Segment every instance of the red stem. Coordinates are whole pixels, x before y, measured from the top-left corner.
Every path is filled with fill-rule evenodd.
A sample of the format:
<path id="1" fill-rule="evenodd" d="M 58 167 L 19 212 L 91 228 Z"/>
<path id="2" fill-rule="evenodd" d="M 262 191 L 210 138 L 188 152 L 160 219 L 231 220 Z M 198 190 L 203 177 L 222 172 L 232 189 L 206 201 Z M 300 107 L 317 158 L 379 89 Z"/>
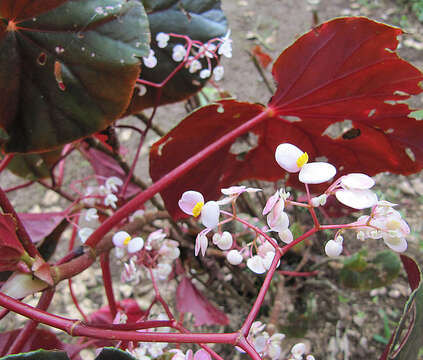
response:
<path id="1" fill-rule="evenodd" d="M 72 279 L 68 279 L 68 284 L 71 297 L 74 304 L 78 311 L 81 315 L 86 323 L 87 321 L 88 323 L 88 319 L 86 315 L 80 306 L 78 301 L 73 290 L 72 283 Z"/>
<path id="2" fill-rule="evenodd" d="M 28 182 L 12 187 L 5 189 L 4 192 L 6 193 L 18 190 L 24 188 L 25 188 L 33 184 L 35 182 L 33 181 L 28 181 Z"/>
<path id="3" fill-rule="evenodd" d="M 30 256 L 35 258 L 37 255 L 41 257 L 38 250 L 32 242 L 27 232 L 19 218 L 15 210 L 6 195 L 0 186 L 0 205 L 5 213 L 11 214 L 16 222 L 17 228 L 16 232 L 18 236 L 21 243 Z"/>
<path id="4" fill-rule="evenodd" d="M 7 355 L 12 354 L 16 354 L 22 351 L 23 347 L 24 347 L 36 328 L 40 322 L 33 320 L 29 320 L 24 327 L 19 333 L 8 350 Z M 52 300 L 54 293 L 54 288 L 50 288 L 43 292 L 38 303 L 37 308 L 41 310 L 46 310 L 50 304 Z"/>
<path id="5" fill-rule="evenodd" d="M 9 154 L 5 156 L 0 163 L 0 173 L 5 169 L 13 158 L 14 156 L 14 154 Z"/>
<path id="6" fill-rule="evenodd" d="M 123 206 L 112 216 L 105 221 L 87 240 L 85 244 L 90 247 L 94 248 L 101 239 L 116 225 L 123 219 L 136 210 L 148 200 L 171 184 L 215 152 L 268 117 L 273 110 L 271 109 L 265 109 L 263 112 L 249 120 L 242 125 L 226 134 L 219 139 L 196 154 L 165 175 L 159 180 L 153 184 L 147 189 L 138 195 Z"/>
<path id="7" fill-rule="evenodd" d="M 277 272 L 285 276 L 304 277 L 314 276 L 318 275 L 319 271 L 317 270 L 310 272 L 306 272 L 288 271 L 281 270 Z"/>
<path id="8" fill-rule="evenodd" d="M 110 269 L 109 258 L 109 251 L 101 254 L 100 257 L 100 263 L 102 272 L 105 291 L 109 306 L 110 311 L 113 319 L 114 319 L 117 313 L 117 307 L 114 294 Z"/>

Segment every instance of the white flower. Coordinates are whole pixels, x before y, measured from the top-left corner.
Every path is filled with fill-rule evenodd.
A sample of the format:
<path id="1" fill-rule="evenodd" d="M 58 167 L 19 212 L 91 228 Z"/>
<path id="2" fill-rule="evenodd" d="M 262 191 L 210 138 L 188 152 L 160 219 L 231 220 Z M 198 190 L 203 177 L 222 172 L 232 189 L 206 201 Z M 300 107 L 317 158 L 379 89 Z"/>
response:
<path id="1" fill-rule="evenodd" d="M 302 355 L 306 352 L 306 348 L 304 343 L 297 343 L 292 347 L 291 352 L 294 357 L 294 359 L 302 359 Z"/>
<path id="2" fill-rule="evenodd" d="M 113 242 L 115 246 L 120 248 L 124 248 L 126 247 L 129 253 L 134 253 L 139 251 L 143 248 L 144 244 L 144 240 L 140 237 L 138 237 L 132 238 L 131 235 L 124 231 L 120 231 L 116 233 L 115 233 L 112 239 Z"/>
<path id="3" fill-rule="evenodd" d="M 211 75 L 211 73 L 209 69 L 204 69 L 200 71 L 200 78 L 205 79 L 210 77 Z"/>
<path id="4" fill-rule="evenodd" d="M 229 232 L 225 231 L 221 234 L 217 233 L 214 234 L 213 238 L 213 242 L 219 249 L 224 250 L 228 250 L 232 247 L 233 241 L 232 235 Z"/>
<path id="5" fill-rule="evenodd" d="M 166 263 L 158 263 L 156 268 L 153 269 L 154 276 L 159 280 L 163 280 L 162 281 L 167 279 L 172 270 L 172 266 L 170 264 Z"/>
<path id="6" fill-rule="evenodd" d="M 219 216 L 220 212 L 218 203 L 214 201 L 209 201 L 204 204 L 204 198 L 202 194 L 196 191 L 185 191 L 178 203 L 182 211 L 189 215 L 193 215 L 194 217 L 198 217 L 201 213 L 201 221 L 206 228 L 211 229 L 217 226 L 219 222 Z"/>
<path id="7" fill-rule="evenodd" d="M 208 239 L 206 235 L 204 233 L 200 232 L 197 236 L 196 238 L 195 249 L 195 256 L 197 256 L 201 249 L 202 256 L 204 256 L 206 252 L 208 245 Z"/>
<path id="8" fill-rule="evenodd" d="M 311 200 L 311 205 L 314 207 L 323 206 L 325 205 L 327 200 L 327 195 L 325 194 L 323 194 L 317 197 L 313 197 Z"/>
<path id="9" fill-rule="evenodd" d="M 89 208 L 85 213 L 85 219 L 86 221 L 90 221 L 98 219 L 97 209 L 95 208 Z"/>
<path id="10" fill-rule="evenodd" d="M 289 219 L 287 214 L 283 211 L 284 209 L 285 198 L 282 196 L 280 191 L 278 191 L 269 198 L 263 210 L 263 215 L 267 215 L 267 223 L 271 231 L 283 232 L 284 230 L 288 229 L 289 223 Z"/>
<path id="11" fill-rule="evenodd" d="M 172 58 L 174 61 L 179 62 L 183 60 L 185 58 L 186 54 L 186 50 L 184 46 L 180 44 L 178 44 L 173 47 Z"/>
<path id="12" fill-rule="evenodd" d="M 145 66 L 149 68 L 154 68 L 157 64 L 157 59 L 153 50 L 151 48 L 149 54 L 147 57 L 143 57 L 143 61 Z"/>
<path id="13" fill-rule="evenodd" d="M 262 189 L 256 188 L 248 188 L 243 185 L 239 185 L 241 186 L 232 186 L 228 188 L 225 188 L 221 189 L 222 194 L 227 196 L 226 197 L 218 201 L 219 206 L 220 205 L 224 205 L 232 202 L 236 200 L 241 194 L 245 192 L 250 193 L 254 193 L 260 191 L 262 191 Z"/>
<path id="14" fill-rule="evenodd" d="M 88 238 L 94 231 L 94 229 L 88 227 L 84 227 L 80 229 L 79 228 L 78 235 L 82 243 L 85 243 Z"/>
<path id="15" fill-rule="evenodd" d="M 216 45 L 212 43 L 211 43 L 203 45 L 199 49 L 200 56 L 202 59 L 205 55 L 206 56 L 210 58 L 214 58 L 215 57 Z"/>
<path id="16" fill-rule="evenodd" d="M 115 176 L 113 176 L 108 178 L 107 178 L 105 182 L 105 187 L 108 193 L 112 192 L 113 193 L 114 193 L 118 191 L 118 186 L 122 186 L 123 185 L 123 181 L 119 178 Z"/>
<path id="17" fill-rule="evenodd" d="M 114 209 L 116 209 L 116 203 L 118 200 L 117 196 L 113 194 L 109 193 L 104 199 L 104 205 L 106 206 L 110 206 Z"/>
<path id="18" fill-rule="evenodd" d="M 299 172 L 299 180 L 306 184 L 318 184 L 323 183 L 331 179 L 336 173 L 336 168 L 331 164 L 323 162 L 316 162 L 308 163 L 308 154 L 302 151 L 294 145 L 287 143 L 283 143 L 278 146 L 275 152 L 275 158 L 277 162 L 282 168 L 288 172 L 293 173 Z"/>
<path id="19" fill-rule="evenodd" d="M 267 271 L 270 267 L 272 262 L 275 255 L 275 251 L 274 250 L 272 251 L 268 251 L 264 256 L 260 255 L 255 255 L 248 259 L 247 262 L 247 267 L 252 271 L 258 274 L 262 274 Z"/>
<path id="20" fill-rule="evenodd" d="M 221 80 L 222 79 L 224 74 L 224 70 L 223 66 L 219 65 L 220 66 L 216 66 L 213 70 L 214 80 L 217 81 Z"/>
<path id="21" fill-rule="evenodd" d="M 232 250 L 231 250 L 227 253 L 226 258 L 227 260 L 230 264 L 235 266 L 240 264 L 243 260 L 243 258 L 241 254 L 238 250 L 234 249 Z"/>
<path id="22" fill-rule="evenodd" d="M 278 233 L 280 240 L 287 244 L 291 243 L 293 240 L 293 236 L 292 232 L 288 229 L 286 229 Z"/>
<path id="23" fill-rule="evenodd" d="M 325 248 L 325 253 L 330 257 L 336 257 L 340 255 L 342 253 L 343 249 L 343 240 L 342 236 L 338 236 L 335 240 L 330 240 L 326 243 Z"/>
<path id="24" fill-rule="evenodd" d="M 195 59 L 191 61 L 189 67 L 189 71 L 190 73 L 194 73 L 201 69 L 202 69 L 202 65 L 200 61 L 196 59 Z"/>
<path id="25" fill-rule="evenodd" d="M 218 49 L 218 53 L 219 55 L 223 55 L 228 58 L 231 58 L 232 56 L 232 39 L 230 39 L 230 31 L 228 31 L 228 32 L 222 40 L 223 40 Z"/>
<path id="26" fill-rule="evenodd" d="M 358 173 L 352 173 L 347 175 L 340 178 L 339 183 L 340 189 L 336 190 L 335 195 L 338 201 L 345 205 L 355 209 L 361 210 L 366 208 L 373 207 L 378 201 L 377 195 L 369 189 L 375 184 L 374 180 L 370 177 L 364 174 Z"/>
<path id="27" fill-rule="evenodd" d="M 170 38 L 168 34 L 161 32 L 159 32 L 156 36 L 157 46 L 160 48 L 165 48 L 168 44 L 168 42 Z"/>

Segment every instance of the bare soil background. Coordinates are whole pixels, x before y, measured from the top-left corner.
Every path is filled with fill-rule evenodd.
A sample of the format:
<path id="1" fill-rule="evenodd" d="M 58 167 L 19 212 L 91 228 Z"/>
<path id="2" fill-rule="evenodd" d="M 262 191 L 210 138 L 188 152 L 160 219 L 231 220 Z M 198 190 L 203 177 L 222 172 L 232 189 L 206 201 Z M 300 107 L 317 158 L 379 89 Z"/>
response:
<path id="1" fill-rule="evenodd" d="M 408 287 L 404 273 L 390 286 L 370 292 L 358 292 L 341 288 L 337 282 L 336 272 L 340 266 L 338 262 L 331 262 L 322 268 L 322 273 L 315 279 L 289 279 L 280 277 L 273 283 L 270 294 L 260 315 L 260 320 L 265 322 L 270 320 L 275 331 L 284 331 L 292 335 L 284 342 L 284 349 L 288 350 L 291 344 L 301 341 L 305 342 L 317 359 L 339 360 L 356 359 L 378 359 L 385 346 L 375 335 L 384 335 L 383 318 L 388 319 L 389 328 L 393 329 L 400 316 L 408 294 Z M 225 76 L 220 86 L 239 100 L 266 103 L 271 96 L 248 54 L 252 47 L 258 44 L 276 60 L 279 53 L 315 24 L 316 15 L 320 23 L 339 16 L 364 16 L 403 28 L 409 33 L 403 39 L 400 50 L 401 56 L 418 68 L 423 69 L 423 28 L 413 13 L 393 0 L 365 0 L 357 1 L 335 0 L 322 0 L 314 6 L 305 0 L 223 0 L 223 8 L 227 16 L 232 33 L 233 43 L 233 59 L 224 59 Z M 413 232 L 409 239 L 409 253 L 423 263 L 422 217 L 423 211 L 423 184 L 420 173 L 409 177 L 386 174 L 381 174 L 376 177 L 378 189 L 391 201 L 397 203 Z M 67 204 L 54 193 L 37 184 L 21 193 L 10 195 L 18 211 L 34 212 L 62 210 Z M 75 278 L 75 290 L 83 308 L 89 313 L 105 302 L 100 281 L 100 270 L 95 267 Z M 243 304 L 236 298 L 225 297 L 220 285 L 216 282 L 207 289 L 210 296 L 231 317 L 231 326 L 224 331 L 230 331 L 240 324 L 254 298 L 250 293 Z M 154 122 L 165 130 L 172 128 L 186 115 L 183 103 L 160 107 Z M 72 317 L 80 317 L 72 303 L 66 285 L 62 283 L 55 298 L 54 312 Z M 121 285 L 117 291 L 119 298 L 135 297 L 141 306 L 146 306 L 151 295 L 151 287 L 141 284 L 134 288 L 129 285 Z M 85 176 L 89 171 L 89 165 L 76 156 L 67 164 L 66 173 L 67 181 Z M 145 147 L 135 173 L 148 182 L 148 147 Z M 329 238 L 319 237 L 317 243 L 308 255 L 311 262 L 319 262 L 323 257 L 323 244 Z M 23 182 L 9 173 L 1 173 L 0 179 L 3 189 Z M 1 330 L 11 330 L 15 324 L 25 321 L 20 317 L 10 315 L 0 323 Z M 126 147 L 131 150 L 137 142 L 136 136 L 124 130 L 120 134 Z M 168 299 L 172 299 L 175 283 L 164 283 L 161 287 Z M 365 244 L 369 252 L 384 249 L 383 243 L 373 241 Z M 354 252 L 364 245 L 351 238 L 347 245 L 347 251 Z M 247 356 L 228 351 L 226 359 L 241 359 Z M 422 107 L 423 97 L 417 97 L 412 102 L 415 107 Z M 299 262 L 304 255 L 299 253 L 293 255 L 290 261 Z M 146 140 L 149 146 L 158 138 L 152 133 Z M 83 359 L 93 358 L 93 352 L 83 352 Z M 113 271 L 119 279 L 119 263 Z M 271 76 L 269 68 L 264 73 L 271 82 Z M 29 302 L 34 305 L 38 297 L 34 297 Z M 124 119 L 125 123 L 132 123 L 134 119 Z M 280 312 L 275 314 L 276 305 Z"/>

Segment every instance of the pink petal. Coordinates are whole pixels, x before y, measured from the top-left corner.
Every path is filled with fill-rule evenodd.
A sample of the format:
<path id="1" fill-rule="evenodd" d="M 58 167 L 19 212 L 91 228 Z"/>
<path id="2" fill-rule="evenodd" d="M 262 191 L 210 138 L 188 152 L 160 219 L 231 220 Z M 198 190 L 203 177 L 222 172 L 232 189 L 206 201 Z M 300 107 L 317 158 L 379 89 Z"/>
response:
<path id="1" fill-rule="evenodd" d="M 193 215 L 192 211 L 194 207 L 198 202 L 203 202 L 204 204 L 204 198 L 202 194 L 196 191 L 189 190 L 191 191 L 188 191 L 184 192 L 181 198 L 178 203 L 179 206 L 183 212 L 189 215 Z"/>
<path id="2" fill-rule="evenodd" d="M 273 195 L 268 199 L 264 208 L 262 212 L 262 215 L 265 215 L 269 213 L 275 205 L 277 202 L 279 198 L 279 191 L 276 191 L 274 195 Z"/>

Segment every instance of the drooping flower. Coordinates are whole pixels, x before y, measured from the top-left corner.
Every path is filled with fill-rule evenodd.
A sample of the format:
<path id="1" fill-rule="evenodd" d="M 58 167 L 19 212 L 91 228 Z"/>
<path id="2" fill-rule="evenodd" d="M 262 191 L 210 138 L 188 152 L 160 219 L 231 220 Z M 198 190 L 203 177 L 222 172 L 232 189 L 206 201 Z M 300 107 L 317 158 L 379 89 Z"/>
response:
<path id="1" fill-rule="evenodd" d="M 88 227 L 84 227 L 80 229 L 79 228 L 78 235 L 79 237 L 81 242 L 84 243 L 85 243 L 88 238 L 94 231 L 94 229 Z"/>
<path id="2" fill-rule="evenodd" d="M 213 70 L 214 80 L 216 81 L 220 81 L 223 77 L 224 73 L 224 69 L 223 66 L 219 65 L 220 66 L 216 66 Z"/>
<path id="3" fill-rule="evenodd" d="M 128 252 L 130 253 L 134 253 L 142 249 L 144 245 L 144 241 L 143 238 L 139 237 L 132 238 L 131 235 L 124 231 L 120 231 L 116 233 L 115 233 L 112 239 L 113 242 L 116 247 L 123 248 L 127 248 Z"/>
<path id="4" fill-rule="evenodd" d="M 186 55 L 186 51 L 185 47 L 181 44 L 178 44 L 174 46 L 172 52 L 172 59 L 177 62 L 178 62 L 182 61 L 185 57 Z"/>
<path id="5" fill-rule="evenodd" d="M 232 235 L 229 232 L 225 231 L 222 234 L 216 233 L 213 236 L 213 242 L 219 249 L 224 250 L 228 250 L 232 247 L 233 241 Z"/>
<path id="6" fill-rule="evenodd" d="M 254 193 L 260 191 L 262 191 L 262 189 L 256 188 L 250 188 L 243 185 L 238 185 L 240 186 L 232 186 L 228 188 L 225 188 L 221 189 L 222 194 L 226 196 L 226 197 L 218 201 L 217 201 L 219 205 L 224 205 L 232 202 L 236 200 L 241 194 L 245 192 L 250 193 Z"/>
<path id="7" fill-rule="evenodd" d="M 306 184 L 318 184 L 323 183 L 331 179 L 336 173 L 336 168 L 331 164 L 323 162 L 314 162 L 308 163 L 308 154 L 304 152 L 294 145 L 288 143 L 284 143 L 277 146 L 275 153 L 275 158 L 277 162 L 282 168 L 288 172 L 293 173 L 299 172 L 299 180 Z"/>
<path id="8" fill-rule="evenodd" d="M 243 262 L 243 257 L 239 251 L 235 249 L 232 249 L 234 250 L 230 250 L 226 255 L 226 258 L 227 260 L 230 264 L 235 266 L 241 264 L 242 260 Z"/>
<path id="9" fill-rule="evenodd" d="M 230 39 L 230 29 L 227 34 L 222 38 L 222 42 L 219 47 L 218 49 L 218 53 L 219 55 L 223 55 L 228 58 L 231 58 L 232 56 L 232 39 Z"/>
<path id="10" fill-rule="evenodd" d="M 209 201 L 204 204 L 204 198 L 202 194 L 196 191 L 189 190 L 183 193 L 178 203 L 182 211 L 187 214 L 192 216 L 197 217 L 201 215 L 201 221 L 206 228 L 212 229 L 218 225 L 219 221 L 219 216 L 220 212 L 218 203 L 215 201 Z"/>
<path id="11" fill-rule="evenodd" d="M 157 59 L 155 55 L 155 53 L 151 48 L 150 51 L 147 57 L 143 57 L 143 61 L 145 66 L 149 68 L 154 68 L 157 64 Z"/>
<path id="12" fill-rule="evenodd" d="M 263 215 L 267 215 L 267 223 L 271 231 L 283 232 L 288 229 L 289 223 L 289 219 L 287 214 L 283 211 L 286 198 L 289 194 L 288 195 L 282 190 L 277 192 L 269 198 L 263 210 Z"/>
<path id="13" fill-rule="evenodd" d="M 342 253 L 343 249 L 343 240 L 342 236 L 337 236 L 334 240 L 330 240 L 326 243 L 325 248 L 325 253 L 330 257 L 336 257 L 338 256 Z"/>
<path id="14" fill-rule="evenodd" d="M 388 247 L 397 252 L 404 252 L 407 248 L 406 236 L 410 234 L 410 228 L 404 219 L 403 221 L 401 214 L 392 207 L 396 205 L 386 201 L 379 201 L 377 205 L 370 216 L 361 216 L 356 223 L 362 223 L 363 225 L 359 230 L 357 237 L 363 240 L 367 238 L 377 239 L 382 238 Z"/>
<path id="15" fill-rule="evenodd" d="M 87 209 L 85 213 L 85 219 L 86 221 L 90 221 L 98 219 L 97 209 L 95 208 L 89 208 L 91 209 Z"/>
<path id="16" fill-rule="evenodd" d="M 104 199 L 104 205 L 106 206 L 110 206 L 114 209 L 116 209 L 117 206 L 116 203 L 118 200 L 117 196 L 111 193 L 110 193 L 106 195 Z"/>
<path id="17" fill-rule="evenodd" d="M 189 65 L 189 71 L 190 73 L 194 73 L 201 69 L 202 69 L 202 65 L 200 61 L 196 59 L 192 59 Z"/>
<path id="18" fill-rule="evenodd" d="M 105 182 L 105 187 L 107 191 L 107 192 L 111 193 L 110 192 L 114 193 L 117 192 L 118 188 L 118 186 L 122 186 L 123 185 L 123 181 L 119 178 L 115 176 L 113 176 L 108 178 L 107 178 Z"/>
<path id="19" fill-rule="evenodd" d="M 370 189 L 375 183 L 373 179 L 367 175 L 360 173 L 352 173 L 341 177 L 338 181 L 338 189 L 335 190 L 335 195 L 338 201 L 347 206 L 359 210 L 372 207 L 377 204 L 378 200 L 377 195 L 372 191 Z"/>
<path id="20" fill-rule="evenodd" d="M 170 38 L 168 34 L 161 32 L 159 32 L 156 36 L 157 46 L 160 48 L 165 48 L 168 44 L 168 42 Z"/>
<path id="21" fill-rule="evenodd" d="M 205 79 L 209 78 L 211 75 L 211 71 L 208 69 L 205 69 L 201 70 L 199 76 L 201 77 L 199 78 Z"/>

